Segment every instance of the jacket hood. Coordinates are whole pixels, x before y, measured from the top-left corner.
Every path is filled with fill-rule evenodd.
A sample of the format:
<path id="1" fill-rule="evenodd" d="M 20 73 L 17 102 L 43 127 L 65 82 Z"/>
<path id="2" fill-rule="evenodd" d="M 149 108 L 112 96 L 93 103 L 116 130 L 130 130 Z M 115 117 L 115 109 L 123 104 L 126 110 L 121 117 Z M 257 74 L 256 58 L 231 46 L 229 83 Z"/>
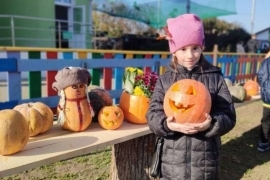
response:
<path id="1" fill-rule="evenodd" d="M 199 61 L 197 62 L 192 70 L 189 70 L 185 67 L 181 65 L 177 64 L 176 69 L 173 68 L 172 65 L 171 65 L 167 67 L 168 71 L 171 71 L 175 73 L 186 73 L 190 72 L 195 73 L 217 73 L 217 72 L 221 73 L 221 69 L 208 62 L 205 58 L 203 54 L 202 54 Z"/>

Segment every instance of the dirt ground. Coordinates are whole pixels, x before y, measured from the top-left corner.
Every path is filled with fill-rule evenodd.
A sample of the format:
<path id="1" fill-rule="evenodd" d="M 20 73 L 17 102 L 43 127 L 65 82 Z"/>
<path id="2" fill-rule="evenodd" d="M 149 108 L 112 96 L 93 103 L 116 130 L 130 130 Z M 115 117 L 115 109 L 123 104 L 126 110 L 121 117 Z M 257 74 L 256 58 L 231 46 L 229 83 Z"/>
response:
<path id="1" fill-rule="evenodd" d="M 262 116 L 262 103 L 260 100 L 253 103 L 243 106 L 237 108 L 237 123 L 235 128 L 229 133 L 222 137 L 222 148 L 221 157 L 222 169 L 221 167 L 222 180 L 270 180 L 270 151 L 262 153 L 257 150 L 257 145 L 259 141 L 259 130 L 260 120 Z"/>

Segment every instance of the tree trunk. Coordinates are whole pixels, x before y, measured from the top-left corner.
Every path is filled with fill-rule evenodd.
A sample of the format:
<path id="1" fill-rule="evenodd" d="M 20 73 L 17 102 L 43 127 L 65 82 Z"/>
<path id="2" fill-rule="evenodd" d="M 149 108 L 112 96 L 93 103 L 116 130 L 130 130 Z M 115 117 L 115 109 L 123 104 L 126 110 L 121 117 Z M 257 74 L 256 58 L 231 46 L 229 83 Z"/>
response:
<path id="1" fill-rule="evenodd" d="M 149 176 L 149 168 L 151 164 L 154 148 L 156 136 L 154 134 L 150 134 L 141 137 L 124 142 L 123 143 L 115 144 L 112 149 L 112 156 L 111 175 L 110 179 L 115 180 L 151 180 L 155 179 Z"/>

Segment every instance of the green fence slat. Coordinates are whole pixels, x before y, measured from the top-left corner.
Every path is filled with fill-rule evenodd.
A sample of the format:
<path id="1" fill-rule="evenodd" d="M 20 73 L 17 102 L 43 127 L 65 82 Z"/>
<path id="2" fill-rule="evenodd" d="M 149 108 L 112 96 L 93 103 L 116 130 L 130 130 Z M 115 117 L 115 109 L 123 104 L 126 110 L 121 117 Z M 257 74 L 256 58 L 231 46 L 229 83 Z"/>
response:
<path id="1" fill-rule="evenodd" d="M 137 59 L 143 59 L 143 57 L 144 59 L 143 54 L 136 54 L 135 57 Z M 143 70 L 143 67 L 136 67 L 138 68 L 142 70 Z"/>
<path id="2" fill-rule="evenodd" d="M 92 77 L 92 85 L 95 85 L 100 86 L 100 82 L 102 69 L 98 68 L 99 69 L 92 69 L 92 75 L 91 73 Z M 92 53 L 92 58 L 95 59 L 100 59 L 104 57 L 99 53 Z"/>
<path id="3" fill-rule="evenodd" d="M 41 80 L 42 82 L 41 73 L 40 71 L 36 71 L 34 72 L 29 72 L 29 77 L 28 81 L 29 85 L 29 98 L 35 98 L 42 97 L 42 88 L 41 90 L 42 85 Z M 38 51 L 29 51 L 28 53 L 29 59 L 37 59 L 37 60 L 41 58 L 41 53 Z"/>

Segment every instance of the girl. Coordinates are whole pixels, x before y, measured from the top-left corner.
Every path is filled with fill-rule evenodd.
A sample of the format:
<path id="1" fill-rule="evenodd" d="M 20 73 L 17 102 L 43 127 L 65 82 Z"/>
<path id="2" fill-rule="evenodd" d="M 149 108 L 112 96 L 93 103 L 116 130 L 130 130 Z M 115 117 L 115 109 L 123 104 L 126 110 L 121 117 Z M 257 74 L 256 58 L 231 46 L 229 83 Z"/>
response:
<path id="1" fill-rule="evenodd" d="M 172 54 L 172 61 L 167 71 L 159 77 L 153 94 L 150 103 L 148 111 L 146 115 L 149 126 L 153 133 L 164 138 L 164 144 L 162 150 L 160 180 L 215 180 L 219 179 L 219 159 L 220 157 L 219 152 L 221 145 L 221 136 L 232 130 L 236 122 L 236 117 L 234 105 L 220 69 L 207 62 L 202 53 L 204 46 L 204 31 L 203 24 L 199 17 L 194 14 L 184 14 L 175 18 L 171 18 L 167 20 L 166 38 L 169 42 L 169 47 Z M 197 124 L 182 124 L 176 123 L 173 117 L 166 117 L 163 108 L 163 100 L 166 92 L 173 83 L 182 79 L 193 79 L 202 82 L 208 89 L 211 95 L 212 102 L 212 106 L 210 114 L 205 114 L 205 121 Z"/>

